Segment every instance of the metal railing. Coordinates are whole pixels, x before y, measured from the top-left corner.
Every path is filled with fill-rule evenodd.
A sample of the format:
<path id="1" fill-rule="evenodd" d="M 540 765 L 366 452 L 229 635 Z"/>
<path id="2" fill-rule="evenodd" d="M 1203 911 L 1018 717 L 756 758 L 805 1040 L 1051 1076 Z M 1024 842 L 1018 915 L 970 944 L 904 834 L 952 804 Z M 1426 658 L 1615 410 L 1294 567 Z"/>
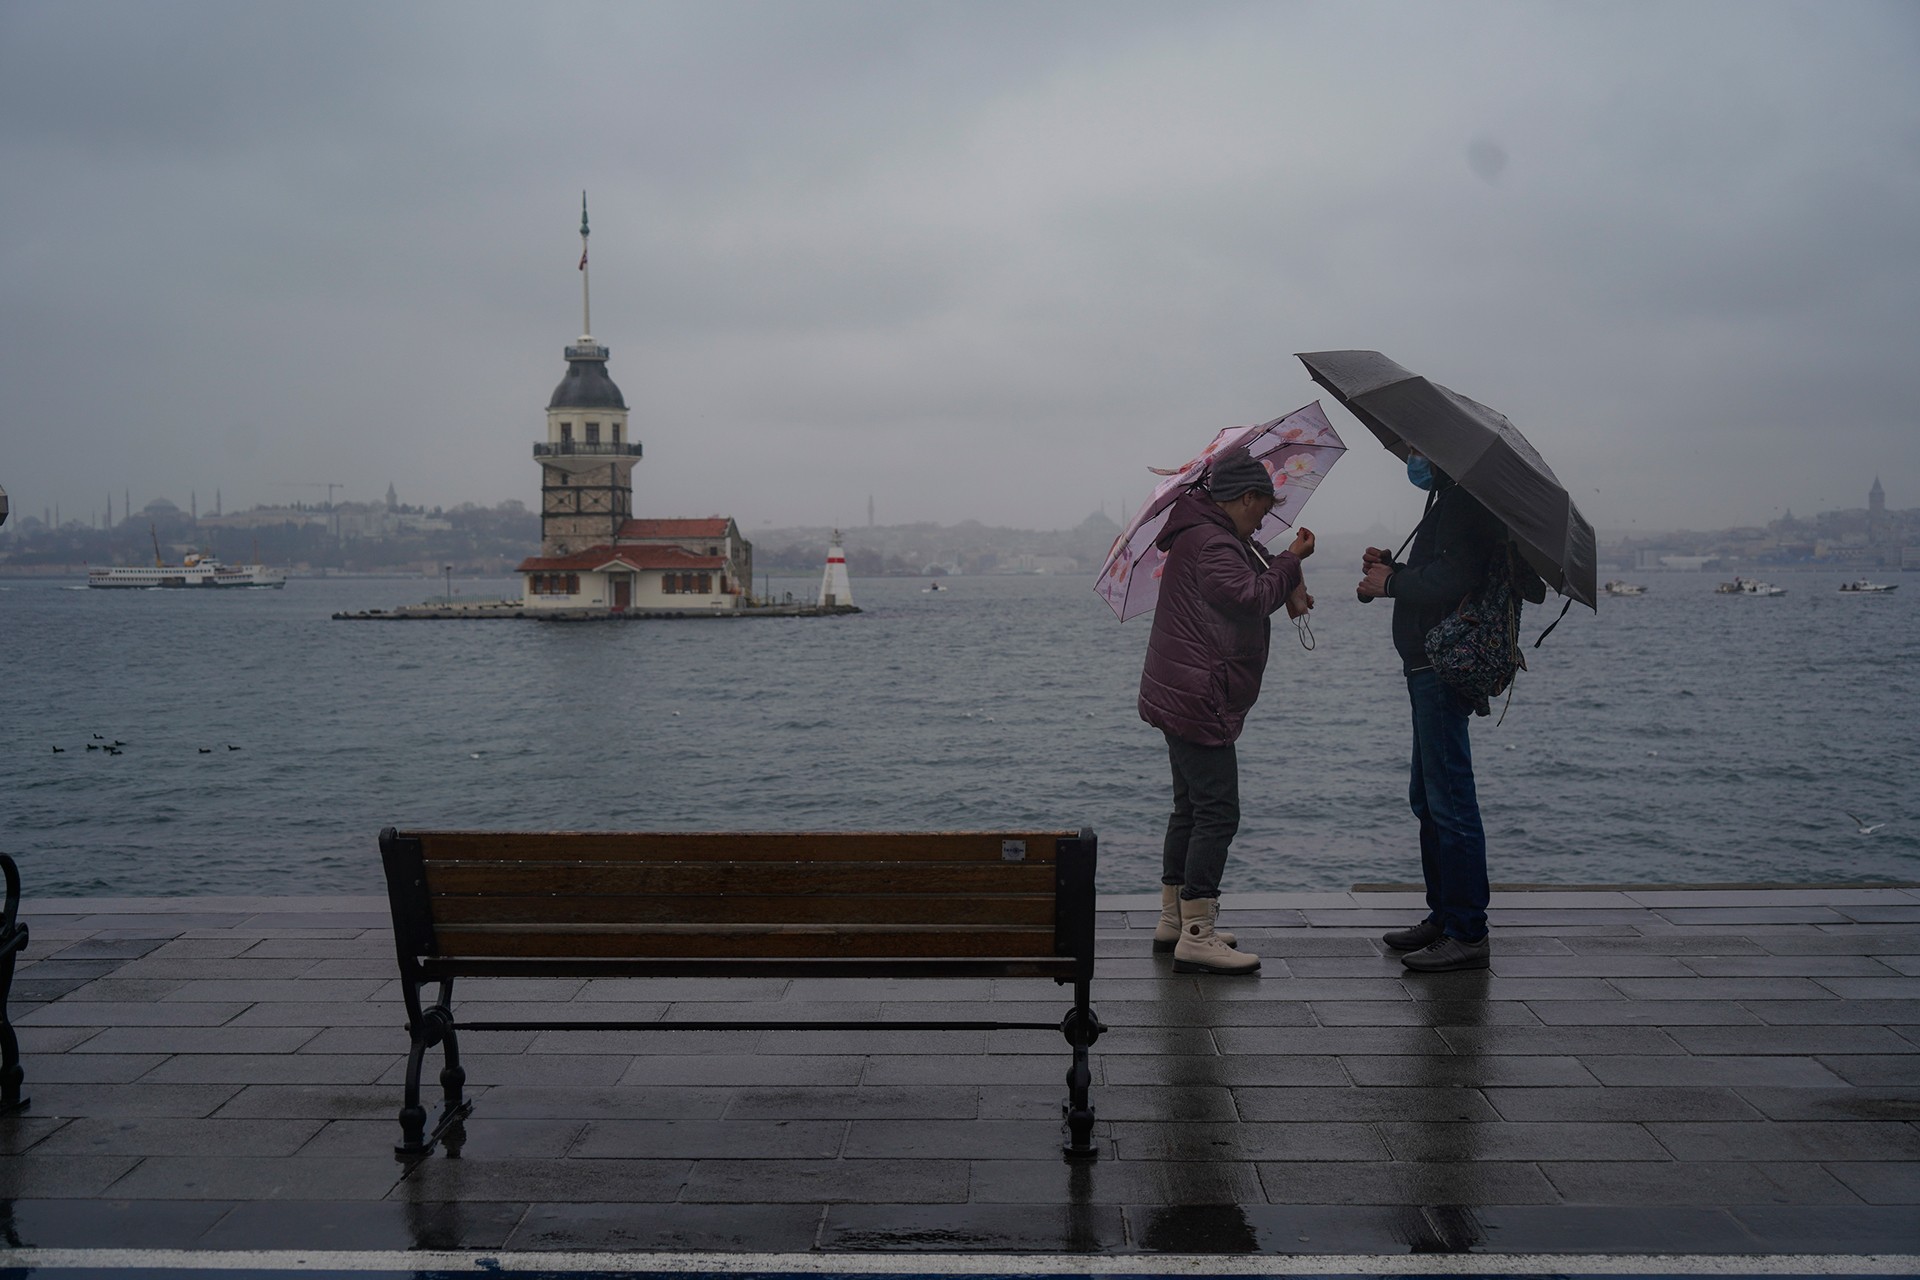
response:
<path id="1" fill-rule="evenodd" d="M 557 443 L 537 442 L 532 446 L 534 458 L 553 456 L 613 456 L 642 457 L 642 445 L 638 442 L 614 443 L 609 442 L 595 443 L 575 441 L 562 441 Z"/>

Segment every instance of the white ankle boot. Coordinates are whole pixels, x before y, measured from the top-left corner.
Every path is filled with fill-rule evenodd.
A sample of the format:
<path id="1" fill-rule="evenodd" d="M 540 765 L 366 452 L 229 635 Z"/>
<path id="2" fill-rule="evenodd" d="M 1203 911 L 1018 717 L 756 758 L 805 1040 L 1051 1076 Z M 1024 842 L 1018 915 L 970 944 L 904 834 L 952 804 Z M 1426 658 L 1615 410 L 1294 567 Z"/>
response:
<path id="1" fill-rule="evenodd" d="M 1227 945 L 1213 926 L 1218 910 L 1218 899 L 1181 900 L 1178 904 L 1181 921 L 1181 932 L 1174 949 L 1173 971 L 1233 975 L 1251 975 L 1260 969 L 1260 961 L 1257 956 L 1241 952 Z"/>
<path id="2" fill-rule="evenodd" d="M 1152 949 L 1155 953 L 1166 953 L 1174 951 L 1181 934 L 1179 899 L 1180 886 L 1162 884 L 1161 889 L 1162 902 L 1160 916 L 1154 933 Z M 1229 932 L 1216 929 L 1214 936 L 1230 947 L 1237 946 L 1236 936 Z"/>

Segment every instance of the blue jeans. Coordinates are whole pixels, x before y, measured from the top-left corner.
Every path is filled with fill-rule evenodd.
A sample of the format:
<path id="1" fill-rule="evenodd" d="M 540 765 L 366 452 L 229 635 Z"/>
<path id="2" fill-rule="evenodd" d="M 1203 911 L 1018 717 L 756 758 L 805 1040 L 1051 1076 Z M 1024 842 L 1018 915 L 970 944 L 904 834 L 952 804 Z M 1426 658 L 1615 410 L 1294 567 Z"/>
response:
<path id="1" fill-rule="evenodd" d="M 1228 850 L 1240 821 L 1236 746 L 1205 746 L 1166 733 L 1173 784 L 1173 811 L 1169 818 L 1163 849 L 1163 885 L 1180 885 L 1182 899 L 1217 898 Z"/>
<path id="2" fill-rule="evenodd" d="M 1412 709 L 1413 739 L 1409 801 L 1419 826 L 1422 867 L 1429 910 L 1428 920 L 1439 925 L 1446 935 L 1465 941 L 1478 941 L 1486 934 L 1489 893 L 1485 839 L 1473 777 L 1468 727 L 1472 709 L 1429 668 L 1406 676 Z"/>

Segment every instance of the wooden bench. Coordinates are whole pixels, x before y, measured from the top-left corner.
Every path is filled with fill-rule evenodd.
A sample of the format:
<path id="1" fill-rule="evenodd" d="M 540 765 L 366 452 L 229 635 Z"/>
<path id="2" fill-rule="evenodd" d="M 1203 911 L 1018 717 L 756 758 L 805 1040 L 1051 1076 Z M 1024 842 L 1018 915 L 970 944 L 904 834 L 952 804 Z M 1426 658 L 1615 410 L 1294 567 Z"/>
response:
<path id="1" fill-rule="evenodd" d="M 730 833 L 401 831 L 389 827 L 379 834 L 411 1044 L 396 1156 L 421 1158 L 470 1113 L 456 1038 L 461 1030 L 959 1030 L 1058 1029 L 1072 1050 L 1064 1115 L 1069 1157 L 1093 1158 L 1088 1049 L 1104 1029 L 1091 1008 L 1097 840 L 1093 832 Z M 463 977 L 636 977 L 1033 977 L 1073 984 L 1073 1006 L 1058 1023 L 983 1021 L 457 1021 L 453 1010 L 453 981 Z M 419 1093 L 424 1054 L 435 1044 L 444 1048 L 441 1113 L 430 1133 Z M 424 1004 L 421 988 L 438 982 L 438 999 Z"/>
<path id="2" fill-rule="evenodd" d="M 0 909 L 0 1115 L 25 1110 L 29 1100 L 23 1096 L 24 1071 L 17 1036 L 10 1021 L 8 1009 L 17 956 L 26 948 L 29 936 L 28 927 L 17 920 L 21 883 L 16 864 L 11 857 L 0 853 L 0 875 L 4 876 L 5 892 L 4 907 Z"/>

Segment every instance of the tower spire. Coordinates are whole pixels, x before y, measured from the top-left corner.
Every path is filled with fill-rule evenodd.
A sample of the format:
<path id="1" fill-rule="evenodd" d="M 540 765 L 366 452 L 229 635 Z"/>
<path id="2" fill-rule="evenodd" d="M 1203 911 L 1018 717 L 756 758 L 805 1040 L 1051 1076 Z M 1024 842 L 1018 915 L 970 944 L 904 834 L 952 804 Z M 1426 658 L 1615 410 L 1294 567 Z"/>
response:
<path id="1" fill-rule="evenodd" d="M 583 189 L 582 198 L 582 218 L 580 226 L 580 233 L 582 240 L 582 254 L 579 265 L 582 276 L 583 306 L 583 329 L 582 338 L 584 342 L 591 337 L 589 280 L 588 267 L 588 238 L 590 233 L 587 208 L 587 194 Z"/>

